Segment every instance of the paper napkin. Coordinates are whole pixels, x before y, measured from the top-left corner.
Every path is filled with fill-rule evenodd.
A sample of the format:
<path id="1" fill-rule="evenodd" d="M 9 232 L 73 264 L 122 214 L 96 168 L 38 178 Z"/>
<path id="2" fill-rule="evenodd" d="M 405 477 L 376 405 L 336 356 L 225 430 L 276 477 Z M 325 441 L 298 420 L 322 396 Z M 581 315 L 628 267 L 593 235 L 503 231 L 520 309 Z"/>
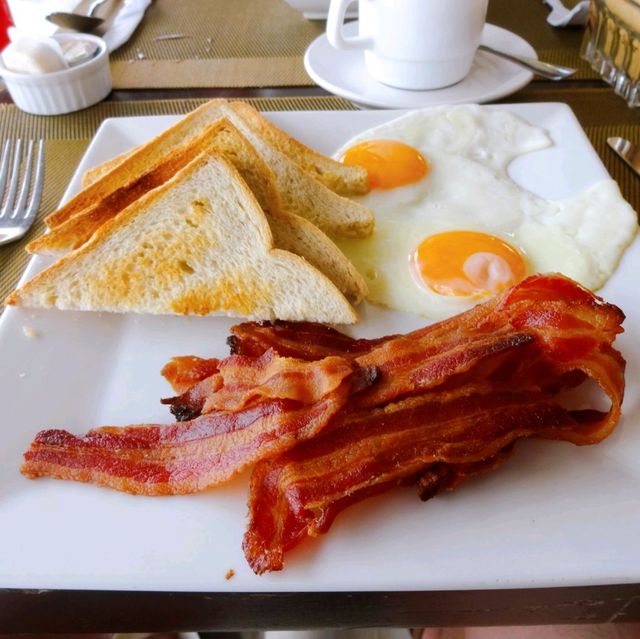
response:
<path id="1" fill-rule="evenodd" d="M 572 8 L 568 8 L 561 0 L 543 0 L 544 3 L 551 7 L 552 10 L 547 18 L 547 22 L 554 27 L 560 27 L 586 24 L 588 14 L 589 4 L 589 0 L 583 0 L 575 4 Z"/>
<path id="2" fill-rule="evenodd" d="M 14 23 L 20 30 L 33 34 L 51 35 L 57 31 L 58 27 L 50 23 L 45 19 L 46 15 L 55 11 L 83 12 L 85 3 L 79 3 L 80 0 L 17 0 L 8 0 L 10 10 Z M 142 19 L 147 8 L 151 4 L 151 0 L 120 0 L 113 15 L 106 20 L 103 32 L 95 33 L 104 39 L 110 52 L 124 44 L 131 36 Z"/>

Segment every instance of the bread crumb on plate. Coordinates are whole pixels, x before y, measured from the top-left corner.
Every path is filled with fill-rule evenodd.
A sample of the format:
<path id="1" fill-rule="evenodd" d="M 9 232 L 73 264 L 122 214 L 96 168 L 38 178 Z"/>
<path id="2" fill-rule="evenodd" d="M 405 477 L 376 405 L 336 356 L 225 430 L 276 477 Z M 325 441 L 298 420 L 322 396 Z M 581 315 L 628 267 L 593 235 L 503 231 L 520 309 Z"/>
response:
<path id="1" fill-rule="evenodd" d="M 38 332 L 33 328 L 33 327 L 25 325 L 22 326 L 22 331 L 26 338 L 33 339 L 39 336 Z"/>

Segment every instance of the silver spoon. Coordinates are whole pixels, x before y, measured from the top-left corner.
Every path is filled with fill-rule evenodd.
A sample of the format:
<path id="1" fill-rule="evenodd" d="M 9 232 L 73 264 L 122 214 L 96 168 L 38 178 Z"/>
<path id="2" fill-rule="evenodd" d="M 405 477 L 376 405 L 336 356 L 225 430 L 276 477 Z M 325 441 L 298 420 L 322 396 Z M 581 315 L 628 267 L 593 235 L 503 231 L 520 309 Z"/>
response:
<path id="1" fill-rule="evenodd" d="M 46 16 L 46 19 L 60 27 L 87 33 L 92 32 L 105 21 L 101 18 L 93 16 L 97 10 L 106 0 L 95 0 L 90 6 L 86 15 L 64 12 L 55 12 Z"/>
<path id="2" fill-rule="evenodd" d="M 497 56 L 504 58 L 532 71 L 538 75 L 547 79 L 556 80 L 560 80 L 572 76 L 576 71 L 576 69 L 557 65 L 553 65 L 536 59 L 507 53 L 481 44 L 478 49 Z"/>

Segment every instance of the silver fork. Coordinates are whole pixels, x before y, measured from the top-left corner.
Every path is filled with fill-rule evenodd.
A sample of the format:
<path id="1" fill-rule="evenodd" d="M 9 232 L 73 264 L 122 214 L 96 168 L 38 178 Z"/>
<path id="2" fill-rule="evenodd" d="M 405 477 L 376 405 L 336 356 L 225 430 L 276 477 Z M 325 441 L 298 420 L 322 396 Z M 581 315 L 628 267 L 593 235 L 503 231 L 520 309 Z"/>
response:
<path id="1" fill-rule="evenodd" d="M 30 139 L 25 145 L 20 138 L 13 145 L 11 140 L 7 139 L 3 143 L 0 161 L 0 245 L 14 241 L 24 236 L 31 226 L 35 218 L 41 201 L 44 176 L 44 147 L 43 140 L 35 141 Z"/>

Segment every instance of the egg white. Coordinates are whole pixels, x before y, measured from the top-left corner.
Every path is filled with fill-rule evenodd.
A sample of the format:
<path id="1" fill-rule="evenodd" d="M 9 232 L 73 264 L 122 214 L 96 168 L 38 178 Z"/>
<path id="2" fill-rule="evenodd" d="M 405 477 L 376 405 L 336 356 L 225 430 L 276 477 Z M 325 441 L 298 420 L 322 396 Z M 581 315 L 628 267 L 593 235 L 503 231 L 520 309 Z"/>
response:
<path id="1" fill-rule="evenodd" d="M 357 200 L 373 211 L 377 222 L 374 234 L 365 240 L 338 240 L 338 244 L 367 281 L 370 301 L 394 309 L 440 319 L 465 310 L 487 298 L 441 295 L 420 283 L 411 266 L 410 257 L 422 240 L 429 236 L 451 230 L 479 231 L 500 237 L 524 254 L 530 273 L 561 272 L 594 291 L 602 286 L 614 270 L 624 250 L 637 232 L 637 214 L 623 198 L 614 180 L 602 180 L 583 192 L 562 200 L 550 201 L 530 193 L 513 182 L 507 174 L 507 166 L 518 155 L 550 146 L 552 142 L 546 132 L 505 111 L 490 110 L 474 104 L 420 110 L 364 132 L 348 141 L 335 155 L 339 158 L 347 148 L 367 139 L 393 139 L 409 144 L 421 152 L 431 163 L 431 172 L 419 182 L 389 190 L 374 190 Z"/>

